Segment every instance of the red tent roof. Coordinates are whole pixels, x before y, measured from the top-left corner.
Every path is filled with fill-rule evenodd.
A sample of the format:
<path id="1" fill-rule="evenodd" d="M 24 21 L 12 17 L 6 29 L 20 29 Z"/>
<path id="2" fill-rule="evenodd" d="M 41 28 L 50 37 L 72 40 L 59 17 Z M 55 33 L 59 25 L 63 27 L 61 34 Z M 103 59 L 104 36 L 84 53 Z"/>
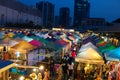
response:
<path id="1" fill-rule="evenodd" d="M 54 43 L 64 45 L 66 45 L 70 43 L 65 41 L 61 38 Z"/>
<path id="2" fill-rule="evenodd" d="M 42 46 L 42 42 L 41 42 L 37 40 L 33 40 L 29 42 L 31 45 L 36 46 Z"/>

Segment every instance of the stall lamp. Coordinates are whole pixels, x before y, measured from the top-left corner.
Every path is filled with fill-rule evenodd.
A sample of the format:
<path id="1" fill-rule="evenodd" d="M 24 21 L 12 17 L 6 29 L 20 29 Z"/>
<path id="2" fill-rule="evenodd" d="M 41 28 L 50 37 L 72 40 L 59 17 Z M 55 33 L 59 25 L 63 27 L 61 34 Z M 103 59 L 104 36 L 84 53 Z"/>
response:
<path id="1" fill-rule="evenodd" d="M 34 68 L 33 71 L 35 72 L 37 69 Z"/>
<path id="2" fill-rule="evenodd" d="M 26 77 L 22 76 L 21 75 L 20 80 L 24 80 L 25 78 Z"/>
<path id="3" fill-rule="evenodd" d="M 20 52 L 16 52 L 16 56 L 19 57 L 20 57 Z"/>
<path id="4" fill-rule="evenodd" d="M 38 68 L 41 70 L 45 69 L 44 68 L 44 66 L 42 65 Z"/>
<path id="5" fill-rule="evenodd" d="M 15 64 L 15 66 L 18 66 L 18 64 Z"/>
<path id="6" fill-rule="evenodd" d="M 87 67 L 89 67 L 89 64 L 87 64 Z"/>

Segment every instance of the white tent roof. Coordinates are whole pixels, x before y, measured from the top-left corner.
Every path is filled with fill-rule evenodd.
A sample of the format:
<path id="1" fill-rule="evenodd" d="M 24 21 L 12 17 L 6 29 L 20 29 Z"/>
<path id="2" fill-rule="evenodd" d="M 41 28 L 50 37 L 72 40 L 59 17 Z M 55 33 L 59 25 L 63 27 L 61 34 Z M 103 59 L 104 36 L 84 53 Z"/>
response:
<path id="1" fill-rule="evenodd" d="M 32 41 L 33 39 L 26 36 L 25 35 L 22 39 L 28 42 Z"/>
<path id="2" fill-rule="evenodd" d="M 82 45 L 79 51 L 80 52 L 86 51 L 88 48 L 92 48 L 98 51 L 98 48 L 90 42 L 89 42 L 86 44 Z"/>
<path id="3" fill-rule="evenodd" d="M 97 64 L 98 63 L 104 63 L 104 61 L 102 57 L 94 48 L 91 47 L 86 50 L 78 54 L 76 58 L 75 57 L 75 61 L 85 63 Z"/>

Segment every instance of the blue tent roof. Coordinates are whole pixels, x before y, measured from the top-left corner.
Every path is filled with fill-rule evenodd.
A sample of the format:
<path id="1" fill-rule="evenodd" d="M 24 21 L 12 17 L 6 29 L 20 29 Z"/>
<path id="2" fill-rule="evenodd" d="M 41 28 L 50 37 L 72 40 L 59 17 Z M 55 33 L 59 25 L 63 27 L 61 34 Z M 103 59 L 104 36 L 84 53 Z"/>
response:
<path id="1" fill-rule="evenodd" d="M 52 41 L 54 42 L 58 39 L 52 38 L 46 38 L 47 41 Z"/>
<path id="2" fill-rule="evenodd" d="M 106 59 L 109 60 L 120 60 L 120 47 L 118 48 L 117 48 L 113 50 L 108 51 L 106 54 Z"/>
<path id="3" fill-rule="evenodd" d="M 5 67 L 13 63 L 14 62 L 10 61 L 0 60 L 0 69 Z"/>

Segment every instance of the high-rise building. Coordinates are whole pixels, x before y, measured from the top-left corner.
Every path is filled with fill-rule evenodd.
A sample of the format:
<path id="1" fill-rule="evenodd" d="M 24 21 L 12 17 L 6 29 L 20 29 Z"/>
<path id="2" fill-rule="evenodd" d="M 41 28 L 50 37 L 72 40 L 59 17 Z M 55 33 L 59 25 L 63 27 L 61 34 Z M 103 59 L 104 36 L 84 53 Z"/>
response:
<path id="1" fill-rule="evenodd" d="M 81 20 L 84 18 L 89 18 L 89 15 L 90 5 L 88 1 L 89 0 L 75 0 L 74 11 L 74 26 L 80 26 L 81 24 Z"/>
<path id="2" fill-rule="evenodd" d="M 21 23 L 19 24 L 28 23 L 32 21 L 35 25 L 41 25 L 41 16 L 40 11 L 29 7 L 20 2 L 16 0 L 0 0 L 0 11 L 1 9 L 0 14 L 0 25 L 4 25 L 8 23 L 16 24 L 17 22 L 18 24 Z"/>
<path id="3" fill-rule="evenodd" d="M 55 21 L 55 26 L 58 26 L 59 24 L 59 16 L 55 16 L 55 20 L 54 23 Z"/>
<path id="4" fill-rule="evenodd" d="M 61 9 L 60 7 L 59 18 L 60 18 L 59 21 L 60 25 L 64 27 L 68 27 L 69 25 L 70 12 L 70 9 L 66 7 L 62 7 Z"/>
<path id="5" fill-rule="evenodd" d="M 52 3 L 43 1 L 41 2 L 40 2 L 36 4 L 36 8 L 40 10 L 42 15 L 42 24 L 43 26 L 52 27 L 54 24 L 54 5 Z"/>
<path id="6" fill-rule="evenodd" d="M 73 26 L 72 25 L 72 17 L 70 15 L 69 20 L 69 27 Z"/>

